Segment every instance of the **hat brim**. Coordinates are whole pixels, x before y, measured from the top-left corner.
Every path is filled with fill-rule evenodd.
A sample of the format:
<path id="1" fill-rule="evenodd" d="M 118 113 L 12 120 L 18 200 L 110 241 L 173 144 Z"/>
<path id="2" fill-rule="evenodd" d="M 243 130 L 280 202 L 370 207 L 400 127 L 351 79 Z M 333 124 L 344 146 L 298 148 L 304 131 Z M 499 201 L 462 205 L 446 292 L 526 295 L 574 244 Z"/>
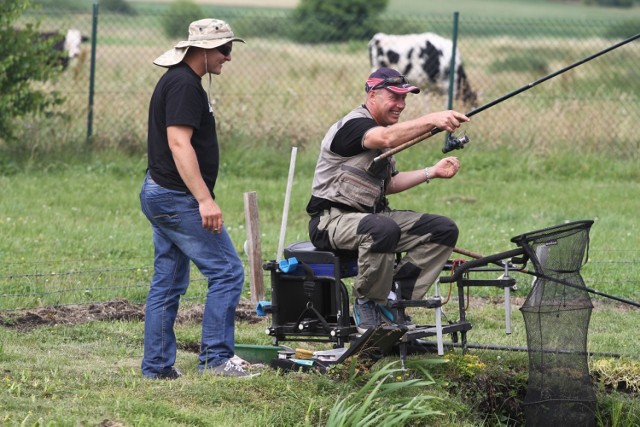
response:
<path id="1" fill-rule="evenodd" d="M 188 46 L 184 48 L 174 48 L 169 50 L 165 52 L 153 61 L 154 64 L 163 67 L 169 67 L 177 64 L 181 62 L 184 58 L 188 50 Z"/>
<path id="2" fill-rule="evenodd" d="M 242 39 L 237 37 L 228 37 L 224 38 L 220 38 L 211 40 L 201 40 L 181 41 L 173 47 L 178 48 L 182 48 L 191 46 L 206 49 L 210 49 L 215 48 L 230 42 L 237 41 L 244 43 L 246 42 Z"/>
<path id="3" fill-rule="evenodd" d="M 245 43 L 243 39 L 236 37 L 231 37 L 229 38 L 224 38 L 212 40 L 192 41 L 182 41 L 175 45 L 175 47 L 165 52 L 153 61 L 154 64 L 163 67 L 170 67 L 179 63 L 183 60 L 190 46 L 197 47 L 204 49 L 212 49 L 234 41 Z"/>
<path id="4" fill-rule="evenodd" d="M 401 94 L 413 93 L 416 94 L 420 93 L 420 89 L 416 86 L 410 85 L 406 84 L 408 85 L 396 86 L 385 86 L 385 90 L 386 89 L 394 93 Z"/>

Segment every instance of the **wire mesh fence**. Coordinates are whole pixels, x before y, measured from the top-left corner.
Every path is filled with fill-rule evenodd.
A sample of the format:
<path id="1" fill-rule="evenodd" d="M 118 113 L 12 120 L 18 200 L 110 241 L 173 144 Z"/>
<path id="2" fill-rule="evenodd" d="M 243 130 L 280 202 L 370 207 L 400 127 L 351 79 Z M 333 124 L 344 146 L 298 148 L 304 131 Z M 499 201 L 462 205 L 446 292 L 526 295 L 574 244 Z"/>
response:
<path id="1" fill-rule="evenodd" d="M 286 146 L 317 146 L 328 126 L 364 100 L 363 83 L 371 70 L 367 39 L 328 43 L 301 43 L 286 35 L 294 24 L 286 11 L 233 12 L 204 9 L 208 15 L 227 20 L 248 45 L 234 45 L 233 60 L 211 82 L 205 77 L 202 82 L 212 96 L 221 138 L 228 134 L 251 143 L 257 141 Z M 557 144 L 573 147 L 578 152 L 610 152 L 622 158 L 637 158 L 640 145 L 633 126 L 640 116 L 639 72 L 640 44 L 636 41 L 482 113 L 468 129 L 484 147 L 491 148 L 506 144 L 545 154 Z M 152 90 L 164 70 L 153 65 L 151 61 L 180 40 L 166 36 L 163 30 L 164 11 L 143 11 L 134 16 L 103 12 L 95 15 L 89 10 L 79 13 L 51 13 L 31 16 L 42 20 L 42 30 L 77 28 L 92 38 L 52 87 L 68 97 L 64 109 L 71 120 L 54 131 L 71 140 L 83 141 L 90 125 L 91 143 L 145 147 L 148 103 Z M 611 28 L 621 28 L 621 22 L 591 21 L 477 19 L 461 16 L 457 43 L 471 87 L 478 95 L 479 106 L 624 39 L 620 31 L 612 35 Z M 147 260 L 128 259 L 105 265 L 94 260 L 37 262 L 19 262 L 2 268 L 0 279 L 0 312 L 77 304 L 89 304 L 122 299 L 143 305 L 153 269 Z M 637 295 L 640 273 L 638 252 L 593 251 L 583 273 L 586 286 L 607 292 L 615 289 L 625 297 Z M 453 19 L 440 16 L 387 16 L 380 21 L 381 32 L 433 32 L 452 38 Z M 447 106 L 447 95 L 427 91 L 426 96 L 409 96 L 405 119 Z M 194 270 L 191 281 L 202 282 L 190 287 L 185 301 L 204 302 L 207 282 Z M 453 108 L 464 111 L 474 108 L 456 101 Z M 526 343 L 524 335 L 514 334 L 513 342 Z M 523 282 L 521 294 L 526 295 L 529 284 Z M 482 296 L 493 296 L 489 290 Z"/>
<path id="2" fill-rule="evenodd" d="M 148 260 L 136 259 L 102 262 L 90 259 L 59 261 L 23 261 L 4 266 L 0 278 L 0 325 L 7 327 L 26 328 L 45 324 L 49 325 L 82 323 L 94 320 L 126 320 L 139 321 L 143 318 L 145 301 L 153 269 Z M 464 346 L 473 354 L 505 352 L 525 357 L 527 350 L 527 335 L 524 316 L 518 313 L 533 285 L 532 276 L 513 273 L 517 288 L 511 291 L 510 302 L 506 304 L 503 289 L 469 287 L 464 292 L 465 318 L 473 327 Z M 636 328 L 639 313 L 636 308 L 596 295 L 591 296 L 595 306 L 590 321 L 587 347 L 589 354 L 600 357 L 637 359 Z M 631 259 L 622 259 L 616 251 L 592 250 L 582 275 L 587 288 L 637 301 L 637 290 L 640 285 L 640 265 L 635 252 L 626 254 Z M 207 290 L 207 280 L 193 267 L 188 292 L 181 299 L 185 320 L 201 317 Z M 457 322 L 460 318 L 457 290 L 440 283 L 439 291 L 443 298 L 443 323 Z M 273 324 L 271 315 L 257 316 L 257 305 L 249 303 L 248 284 L 237 312 L 241 319 L 261 324 L 263 328 Z M 412 308 L 408 312 L 418 324 L 433 324 L 434 314 L 432 309 Z M 459 337 L 446 335 L 443 342 L 447 349 L 462 348 Z M 264 272 L 265 301 L 271 301 L 271 285 L 268 272 Z M 499 272 L 493 273 L 474 273 L 473 279 L 497 279 Z M 352 285 L 348 278 L 345 283 L 349 291 Z M 248 261 L 244 259 L 244 264 L 248 278 Z M 263 339 L 268 343 L 269 337 L 265 335 Z M 511 315 L 506 313 L 508 305 Z"/>
<path id="3" fill-rule="evenodd" d="M 46 261 L 30 259 L 3 265 L 0 277 L 0 312 L 28 309 L 45 306 L 56 306 L 72 304 L 87 304 L 126 298 L 133 303 L 144 303 L 154 268 L 147 259 L 133 259 L 100 261 L 93 259 L 82 260 Z M 623 298 L 635 299 L 640 282 L 640 261 L 637 256 L 638 252 L 627 253 L 621 258 L 617 251 L 599 250 L 591 250 L 589 261 L 582 273 L 586 286 L 604 293 L 614 294 Z M 203 302 L 207 291 L 206 280 L 194 266 L 191 273 L 191 282 L 195 285 L 189 287 L 187 298 L 197 302 Z M 519 292 L 516 296 L 526 296 L 530 289 L 532 279 L 524 277 L 517 277 Z M 487 297 L 494 297 L 502 295 L 498 290 L 481 290 L 475 289 L 472 296 Z M 267 299 L 269 296 L 269 272 L 263 272 L 263 280 Z M 247 256 L 242 254 L 246 277 L 250 277 Z M 594 300 L 607 300 L 594 295 Z"/>
<path id="4" fill-rule="evenodd" d="M 329 43 L 301 43 L 291 38 L 295 24 L 288 12 L 250 9 L 244 11 L 204 8 L 202 12 L 229 21 L 237 34 L 247 40 L 246 46 L 236 43 L 231 63 L 225 65 L 222 75 L 202 80 L 213 99 L 221 135 L 232 133 L 247 141 L 268 141 L 286 146 L 317 145 L 328 126 L 364 99 L 363 83 L 371 70 L 367 40 L 354 40 Z M 587 152 L 608 151 L 621 157 L 636 158 L 640 144 L 633 126 L 640 114 L 640 94 L 638 90 L 640 43 L 635 41 L 485 111 L 470 126 L 469 132 L 487 148 L 508 144 L 537 152 L 547 152 L 559 144 Z M 82 140 L 90 126 L 94 144 L 103 143 L 145 146 L 147 105 L 155 83 L 164 70 L 152 64 L 152 60 L 181 40 L 166 36 L 162 26 L 166 11 L 154 9 L 131 15 L 103 12 L 94 16 L 92 12 L 36 15 L 44 29 L 64 30 L 77 27 L 85 35 L 94 36 L 54 86 L 67 97 L 66 110 L 72 118 L 65 130 L 70 138 Z M 457 28 L 457 44 L 471 88 L 477 93 L 479 106 L 633 35 L 633 26 L 623 22 L 503 19 L 485 19 L 461 16 Z M 378 21 L 381 32 L 435 32 L 447 38 L 453 38 L 453 18 L 444 16 L 385 16 Z M 430 110 L 446 108 L 448 95 L 427 90 L 425 95 L 409 97 L 404 117 L 411 118 Z M 463 112 L 473 108 L 456 100 L 452 106 Z M 95 57 L 95 72 L 91 73 L 91 56 Z M 337 27 L 330 30 L 340 33 L 346 29 Z M 95 93 L 89 94 L 92 81 Z"/>

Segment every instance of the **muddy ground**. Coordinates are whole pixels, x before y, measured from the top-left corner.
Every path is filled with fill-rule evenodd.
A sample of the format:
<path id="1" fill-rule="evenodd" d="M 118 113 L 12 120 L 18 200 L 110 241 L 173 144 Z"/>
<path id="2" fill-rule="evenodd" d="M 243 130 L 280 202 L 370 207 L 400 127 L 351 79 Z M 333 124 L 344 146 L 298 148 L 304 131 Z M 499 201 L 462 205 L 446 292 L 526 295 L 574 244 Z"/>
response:
<path id="1" fill-rule="evenodd" d="M 54 307 L 46 307 L 17 311 L 0 312 L 0 326 L 22 330 L 30 330 L 37 327 L 56 325 L 74 325 L 92 321 L 137 320 L 142 321 L 144 317 L 144 304 L 136 304 L 123 300 L 115 300 L 106 302 L 83 305 L 73 305 Z M 249 301 L 241 301 L 236 310 L 236 320 L 254 323 L 260 322 L 263 318 L 256 315 L 255 305 Z M 202 304 L 181 307 L 178 313 L 177 322 L 201 322 L 204 308 Z"/>

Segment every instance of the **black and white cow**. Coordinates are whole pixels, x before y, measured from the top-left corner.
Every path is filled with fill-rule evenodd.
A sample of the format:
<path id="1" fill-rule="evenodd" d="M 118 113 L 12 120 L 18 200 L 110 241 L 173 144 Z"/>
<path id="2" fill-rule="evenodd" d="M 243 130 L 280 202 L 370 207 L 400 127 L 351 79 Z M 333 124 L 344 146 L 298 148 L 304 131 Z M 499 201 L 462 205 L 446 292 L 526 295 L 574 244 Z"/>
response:
<path id="1" fill-rule="evenodd" d="M 395 69 L 406 76 L 410 82 L 427 92 L 433 92 L 444 94 L 448 93 L 451 55 L 453 42 L 434 33 L 426 33 L 401 35 L 393 35 L 382 33 L 375 34 L 369 42 L 370 60 L 372 70 L 382 67 L 387 67 Z M 454 85 L 454 95 L 456 99 L 461 99 L 467 106 L 475 106 L 477 102 L 477 94 L 471 88 L 465 72 L 459 50 L 456 50 Z"/>
<path id="2" fill-rule="evenodd" d="M 52 40 L 53 44 L 52 46 L 54 50 L 60 53 L 60 63 L 64 70 L 68 65 L 70 60 L 80 55 L 81 51 L 81 44 L 89 39 L 81 34 L 80 30 L 76 29 L 69 29 L 66 34 L 66 35 L 59 32 L 41 32 L 40 35 L 44 40 Z"/>

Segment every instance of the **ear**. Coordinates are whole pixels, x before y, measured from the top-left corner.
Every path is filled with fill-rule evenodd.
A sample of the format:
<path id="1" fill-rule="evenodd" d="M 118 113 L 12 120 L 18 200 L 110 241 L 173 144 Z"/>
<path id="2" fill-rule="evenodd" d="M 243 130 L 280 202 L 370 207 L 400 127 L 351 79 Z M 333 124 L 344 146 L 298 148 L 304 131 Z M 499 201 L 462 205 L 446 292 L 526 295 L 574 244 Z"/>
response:
<path id="1" fill-rule="evenodd" d="M 367 94 L 368 99 L 375 100 L 376 96 L 377 97 L 379 89 L 375 89 L 377 90 L 370 90 Z"/>

